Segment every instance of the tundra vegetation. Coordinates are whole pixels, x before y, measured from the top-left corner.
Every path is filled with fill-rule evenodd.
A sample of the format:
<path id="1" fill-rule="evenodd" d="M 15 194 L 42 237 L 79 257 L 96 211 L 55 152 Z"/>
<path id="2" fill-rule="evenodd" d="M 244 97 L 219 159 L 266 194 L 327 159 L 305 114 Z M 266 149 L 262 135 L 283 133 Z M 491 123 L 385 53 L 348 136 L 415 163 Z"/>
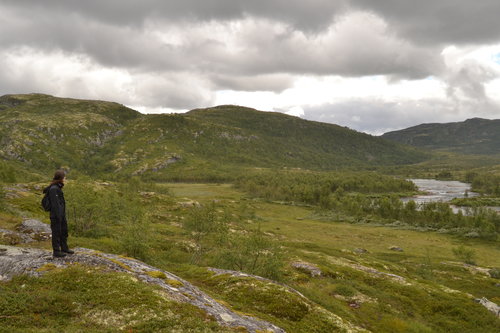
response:
<path id="1" fill-rule="evenodd" d="M 129 182 L 96 181 L 84 176 L 69 180 L 66 189 L 72 245 L 135 257 L 161 269 L 169 270 L 190 281 L 234 309 L 269 321 L 292 332 L 332 332 L 322 317 L 299 299 L 283 299 L 283 294 L 255 281 L 222 275 L 215 278 L 205 267 L 235 270 L 270 278 L 298 290 L 311 302 L 358 326 L 375 332 L 476 331 L 495 331 L 499 326 L 498 319 L 468 296 L 483 297 L 498 303 L 498 274 L 487 275 L 462 263 L 472 264 L 496 272 L 500 266 L 498 242 L 493 236 L 470 238 L 464 230 L 447 233 L 438 231 L 451 226 L 437 224 L 443 216 L 454 216 L 443 207 L 431 211 L 410 209 L 398 199 L 416 191 L 411 182 L 369 172 L 314 174 L 284 171 L 261 171 L 238 179 L 237 184 L 148 183 L 132 177 Z M 62 297 L 57 283 L 44 288 L 44 299 L 65 304 L 73 299 L 83 307 L 96 302 L 114 313 L 115 319 L 108 323 L 102 322 L 103 314 L 77 320 L 63 320 L 78 317 L 78 309 L 71 305 L 64 314 L 39 305 L 34 312 L 12 297 L 3 298 L 0 310 L 9 320 L 5 327 L 35 331 L 42 326 L 76 331 L 85 324 L 96 329 L 107 327 L 117 331 L 121 328 L 142 329 L 149 327 L 167 331 L 172 327 L 195 331 L 228 329 L 202 324 L 198 313 L 187 322 L 184 317 L 199 311 L 189 307 L 156 303 L 154 311 L 180 312 L 179 317 L 156 319 L 134 322 L 128 304 L 154 302 L 154 290 L 143 287 L 132 303 L 127 299 L 115 299 L 110 306 L 99 298 L 119 288 L 134 290 L 140 287 L 122 286 L 119 275 L 107 274 L 105 280 L 86 270 L 75 269 L 70 272 L 50 272 L 49 279 L 70 274 L 81 282 L 64 287 L 73 290 Z M 0 228 L 14 229 L 23 216 L 49 221 L 39 207 L 41 182 L 4 183 L 6 198 L 0 217 Z M 21 299 L 28 300 L 34 297 L 44 280 L 21 277 L 1 285 L 3 295 L 20 295 Z M 308 262 L 321 270 L 320 277 L 293 267 L 292 262 Z M 412 216 L 417 221 L 432 220 L 435 225 L 415 228 L 403 217 Z M 96 282 L 109 285 L 97 286 L 90 294 L 87 284 Z M 403 253 L 390 250 L 393 244 L 403 248 Z M 405 280 L 397 281 L 383 274 L 394 274 Z M 49 241 L 35 245 L 49 249 Z M 465 227 L 469 217 L 463 216 Z M 28 287 L 20 290 L 19 283 Z"/>
<path id="2" fill-rule="evenodd" d="M 40 101 L 62 102 L 39 95 L 27 98 L 13 110 L 19 98 L 0 100 L 1 122 L 12 112 L 19 112 L 21 127 L 12 134 L 2 134 L 8 146 L 3 146 L 0 167 L 0 229 L 15 231 L 22 219 L 33 218 L 49 223 L 47 214 L 40 207 L 41 192 L 54 166 L 70 169 L 65 190 L 70 228 L 70 245 L 137 258 L 157 268 L 177 274 L 237 312 L 266 320 L 290 332 L 331 332 L 344 330 L 332 318 L 336 315 L 355 326 L 374 332 L 494 332 L 500 329 L 500 319 L 474 300 L 483 297 L 500 305 L 500 271 L 499 215 L 485 208 L 499 201 L 500 161 L 494 157 L 463 156 L 444 153 L 430 154 L 376 140 L 375 147 L 366 136 L 358 137 L 344 128 L 328 128 L 346 139 L 343 147 L 366 148 L 362 155 L 351 157 L 328 146 L 319 147 L 326 155 L 314 157 L 320 153 L 292 141 L 290 150 L 284 138 L 301 131 L 326 136 L 319 125 L 273 114 L 267 130 L 250 130 L 263 121 L 259 112 L 245 110 L 241 119 L 222 107 L 208 112 L 196 111 L 186 115 L 143 117 L 114 103 L 63 101 L 65 106 L 76 111 L 73 116 L 85 135 L 76 133 L 77 128 L 37 132 L 33 124 L 44 123 L 43 113 L 54 112 L 54 104 L 47 106 Z M 0 330 L 12 332 L 68 331 L 134 331 L 238 332 L 238 328 L 223 328 L 197 308 L 162 298 L 158 289 L 120 274 L 77 265 L 68 269 L 46 266 L 42 278 L 20 276 L 0 284 Z M 447 204 L 435 203 L 419 206 L 412 201 L 404 203 L 399 198 L 413 195 L 419 190 L 405 178 L 438 176 L 470 182 L 481 197 L 460 199 L 463 205 L 470 207 L 470 215 L 454 214 Z M 37 155 L 38 147 L 63 134 L 74 147 L 56 158 L 51 149 Z M 391 160 L 391 149 L 402 149 L 393 155 L 409 164 L 373 162 L 366 156 L 373 146 L 385 161 Z M 50 240 L 18 245 L 50 249 Z M 53 157 L 53 165 L 42 165 L 47 156 Z M 276 142 L 275 148 L 265 148 L 264 141 Z M 0 236 L 0 243 L 11 244 L 13 240 Z M 231 275 L 230 270 L 246 273 L 250 276 Z M 266 135 L 272 129 L 278 140 Z M 324 156 L 337 155 L 335 162 Z M 62 311 L 53 304 L 64 304 Z M 266 278 L 280 283 L 271 285 Z M 218 274 L 208 267 L 220 269 Z"/>

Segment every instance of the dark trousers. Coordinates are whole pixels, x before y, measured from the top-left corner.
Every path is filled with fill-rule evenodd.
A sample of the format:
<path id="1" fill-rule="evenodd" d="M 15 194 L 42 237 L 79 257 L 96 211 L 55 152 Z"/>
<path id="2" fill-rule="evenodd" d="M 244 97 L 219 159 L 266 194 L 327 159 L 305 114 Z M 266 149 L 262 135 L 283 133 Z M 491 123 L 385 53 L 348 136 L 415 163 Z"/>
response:
<path id="1" fill-rule="evenodd" d="M 67 250 L 68 248 L 67 242 L 68 234 L 68 229 L 67 222 L 66 218 L 61 219 L 55 219 L 51 218 L 52 243 L 53 250 L 56 251 Z"/>

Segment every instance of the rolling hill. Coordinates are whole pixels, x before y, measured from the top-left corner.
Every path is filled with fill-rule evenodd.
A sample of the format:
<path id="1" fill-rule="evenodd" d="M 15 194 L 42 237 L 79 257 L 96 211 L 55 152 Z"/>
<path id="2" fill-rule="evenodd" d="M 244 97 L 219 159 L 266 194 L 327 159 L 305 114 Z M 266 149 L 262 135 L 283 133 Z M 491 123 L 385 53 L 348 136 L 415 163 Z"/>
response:
<path id="1" fill-rule="evenodd" d="M 142 114 L 117 103 L 60 98 L 39 94 L 7 95 L 0 97 L 0 155 L 3 160 L 32 170 L 47 171 L 61 166 L 90 175 L 143 175 L 158 179 L 163 177 L 178 178 L 224 178 L 231 170 L 250 167 L 302 168 L 316 170 L 329 170 L 341 168 L 407 164 L 424 160 L 429 156 L 418 150 L 336 125 L 304 120 L 279 113 L 258 111 L 253 109 L 230 105 L 194 110 L 184 114 Z"/>
<path id="2" fill-rule="evenodd" d="M 423 124 L 398 131 L 394 131 L 383 134 L 382 137 L 396 142 L 426 149 L 446 151 L 467 154 L 500 154 L 500 119 L 492 120 L 477 118 L 472 118 L 462 122 L 446 123 L 439 123 Z"/>

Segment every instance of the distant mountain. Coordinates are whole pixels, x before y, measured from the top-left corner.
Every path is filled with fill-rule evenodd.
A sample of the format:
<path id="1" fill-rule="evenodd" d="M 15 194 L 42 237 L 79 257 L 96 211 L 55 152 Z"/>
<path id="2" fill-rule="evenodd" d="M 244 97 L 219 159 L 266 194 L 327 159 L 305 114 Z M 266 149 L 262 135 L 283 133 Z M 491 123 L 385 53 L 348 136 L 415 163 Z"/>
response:
<path id="1" fill-rule="evenodd" d="M 116 103 L 59 98 L 38 94 L 8 95 L 0 97 L 0 156 L 3 160 L 16 161 L 24 166 L 42 171 L 62 166 L 91 175 L 103 174 L 126 175 L 148 174 L 155 177 L 184 178 L 192 176 L 215 175 L 222 177 L 230 170 L 240 167 L 293 167 L 320 170 L 328 170 L 353 166 L 388 165 L 415 163 L 425 159 L 429 156 L 418 150 L 336 125 L 309 121 L 279 113 L 258 111 L 253 109 L 235 106 L 223 106 L 194 110 L 184 114 L 145 115 Z"/>
<path id="2" fill-rule="evenodd" d="M 434 150 L 450 151 L 459 153 L 470 154 L 500 154 L 500 119 L 494 120 L 490 120 L 478 118 L 472 118 L 463 122 L 423 124 L 405 129 L 386 133 L 382 135 L 382 137 L 399 143 L 411 145 L 416 147 Z"/>

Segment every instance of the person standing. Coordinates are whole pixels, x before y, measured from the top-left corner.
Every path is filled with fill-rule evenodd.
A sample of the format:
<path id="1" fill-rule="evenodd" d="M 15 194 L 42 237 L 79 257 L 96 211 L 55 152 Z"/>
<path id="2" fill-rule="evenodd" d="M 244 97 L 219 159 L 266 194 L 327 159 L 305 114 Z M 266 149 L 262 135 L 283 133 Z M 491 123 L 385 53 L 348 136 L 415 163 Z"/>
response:
<path id="1" fill-rule="evenodd" d="M 64 195 L 62 189 L 64 187 L 66 179 L 66 175 L 64 170 L 57 170 L 54 175 L 52 182 L 43 192 L 48 194 L 50 205 L 50 214 L 52 237 L 53 257 L 64 257 L 68 254 L 73 254 L 75 251 L 70 250 L 67 244 L 68 233 L 68 229 L 66 215 Z"/>

